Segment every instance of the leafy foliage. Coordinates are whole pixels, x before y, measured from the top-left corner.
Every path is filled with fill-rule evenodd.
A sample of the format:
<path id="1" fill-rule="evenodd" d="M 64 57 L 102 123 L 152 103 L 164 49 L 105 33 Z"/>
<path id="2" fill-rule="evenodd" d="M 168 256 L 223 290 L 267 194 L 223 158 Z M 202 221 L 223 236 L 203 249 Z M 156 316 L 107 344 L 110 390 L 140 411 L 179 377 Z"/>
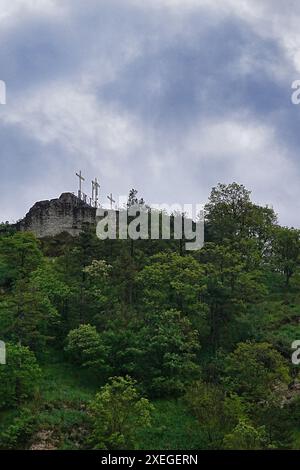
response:
<path id="1" fill-rule="evenodd" d="M 151 414 L 153 407 L 146 398 L 140 398 L 135 386 L 137 384 L 128 376 L 126 377 L 115 377 L 110 380 L 109 384 L 105 385 L 96 396 L 90 407 L 90 410 L 93 417 L 93 427 L 92 440 L 96 448 L 113 450 L 116 449 L 134 449 L 136 446 L 136 435 L 141 429 L 150 425 L 151 421 Z"/>
<path id="2" fill-rule="evenodd" d="M 75 238 L 65 234 L 39 241 L 31 233 L 19 233 L 5 222 L 0 228 L 0 339 L 7 342 L 7 365 L 0 365 L 0 448 L 122 449 L 159 447 L 163 448 L 240 449 L 299 448 L 299 371 L 290 362 L 291 343 L 299 338 L 300 292 L 300 243 L 299 230 L 279 226 L 273 209 L 259 206 L 251 201 L 251 194 L 243 185 L 221 183 L 213 189 L 205 209 L 206 241 L 202 250 L 187 253 L 181 240 L 98 240 L 94 227 L 87 227 Z M 147 210 L 145 202 L 133 188 L 129 195 L 127 208 L 140 204 Z M 155 410 L 149 400 L 156 404 Z"/>
<path id="3" fill-rule="evenodd" d="M 0 371 L 0 409 L 6 408 L 18 404 L 22 403 L 29 398 L 32 398 L 38 390 L 38 384 L 40 377 L 40 369 L 33 353 L 26 347 L 9 343 L 6 345 L 7 351 L 7 360 L 5 365 L 1 366 Z"/>

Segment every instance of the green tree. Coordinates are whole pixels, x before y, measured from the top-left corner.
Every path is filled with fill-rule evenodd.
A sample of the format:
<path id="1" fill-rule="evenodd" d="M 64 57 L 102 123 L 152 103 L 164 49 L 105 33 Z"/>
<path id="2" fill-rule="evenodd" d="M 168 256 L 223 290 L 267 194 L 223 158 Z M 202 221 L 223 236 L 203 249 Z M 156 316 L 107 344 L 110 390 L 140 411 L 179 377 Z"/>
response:
<path id="1" fill-rule="evenodd" d="M 0 285 L 4 285 L 9 286 L 17 280 L 27 278 L 29 274 L 37 268 L 42 263 L 42 254 L 39 243 L 32 233 L 23 233 L 19 232 L 10 236 L 4 236 L 0 237 Z"/>
<path id="2" fill-rule="evenodd" d="M 197 355 L 200 349 L 197 331 L 192 326 L 189 320 L 179 312 L 175 310 L 167 310 L 162 312 L 142 314 L 131 312 L 131 314 L 121 311 L 109 325 L 108 329 L 101 333 L 104 343 L 109 351 L 108 362 L 115 375 L 130 375 L 137 380 L 143 389 L 152 396 L 177 396 L 184 393 L 186 385 L 199 377 L 200 371 Z"/>
<path id="3" fill-rule="evenodd" d="M 84 275 L 84 283 L 83 283 L 81 299 L 83 307 L 81 317 L 83 321 L 93 323 L 100 329 L 104 328 L 108 319 L 108 312 L 113 312 L 115 308 L 116 302 L 114 296 L 116 293 L 112 285 L 111 274 L 112 266 L 108 264 L 105 260 L 93 260 L 91 264 L 87 266 L 83 269 Z"/>
<path id="4" fill-rule="evenodd" d="M 238 319 L 245 313 L 250 305 L 256 304 L 262 300 L 268 291 L 261 280 L 261 272 L 258 270 L 247 271 L 247 264 L 241 253 L 228 246 L 221 246 L 214 243 L 207 243 L 201 251 L 196 255 L 201 263 L 201 268 L 205 270 L 206 275 L 205 280 L 206 288 L 202 295 L 202 299 L 208 307 L 208 312 L 207 319 L 209 327 L 208 341 L 214 351 L 219 347 L 226 345 L 226 347 L 236 340 L 238 330 L 236 327 Z"/>
<path id="5" fill-rule="evenodd" d="M 224 437 L 223 444 L 224 449 L 239 450 L 259 450 L 263 449 L 270 448 L 267 437 L 266 431 L 263 426 L 257 428 L 250 424 L 244 420 L 240 420 L 239 422 L 232 431 Z"/>
<path id="6" fill-rule="evenodd" d="M 151 312 L 160 312 L 164 310 L 173 309 L 181 311 L 183 315 L 187 315 L 195 328 L 204 332 L 206 325 L 206 319 L 207 305 L 203 302 L 203 298 L 206 288 L 206 280 L 204 268 L 199 262 L 189 255 L 183 257 L 175 253 L 161 253 L 150 258 L 148 265 L 140 272 L 137 278 L 137 282 L 142 309 Z"/>
<path id="7" fill-rule="evenodd" d="M 26 347 L 10 343 L 6 343 L 6 365 L 0 365 L 0 409 L 7 408 L 23 402 L 27 399 L 32 398 L 37 391 L 41 372 L 33 352 Z"/>
<path id="8" fill-rule="evenodd" d="M 59 323 L 60 319 L 59 314 L 42 288 L 38 284 L 37 279 L 21 279 L 17 281 L 11 294 L 6 297 L 0 304 L 0 325 L 2 326 L 5 337 L 10 339 L 23 345 L 28 346 L 35 351 L 40 351 L 44 348 L 48 341 L 52 339 L 50 330 L 53 325 Z"/>
<path id="9" fill-rule="evenodd" d="M 200 349 L 197 331 L 192 326 L 190 321 L 179 312 L 171 309 L 148 317 L 147 326 L 140 330 L 140 342 L 143 353 L 140 357 L 138 363 L 141 377 L 145 385 L 148 392 L 155 396 L 175 396 L 183 394 L 187 384 L 200 377 L 200 368 L 197 362 L 197 354 Z"/>
<path id="10" fill-rule="evenodd" d="M 100 336 L 95 327 L 88 324 L 81 325 L 76 329 L 70 331 L 67 337 L 65 350 L 74 364 L 90 369 L 100 375 L 102 373 L 107 372 L 108 351 L 102 341 Z"/>
<path id="11" fill-rule="evenodd" d="M 299 265 L 300 259 L 300 231 L 292 228 L 282 227 L 277 226 L 274 230 L 273 247 L 273 254 L 274 258 L 273 262 L 276 269 L 283 273 L 285 277 L 285 284 L 288 288 L 292 276 L 296 270 Z"/>
<path id="12" fill-rule="evenodd" d="M 249 238 L 259 239 L 262 250 L 271 238 L 271 229 L 276 221 L 276 216 L 272 208 L 264 207 L 260 207 L 252 203 L 250 199 L 250 193 L 245 187 L 234 182 L 228 185 L 220 184 L 212 189 L 208 204 L 205 206 L 206 220 L 206 228 L 209 241 L 213 241 L 218 243 L 231 242 L 240 242 L 242 239 Z"/>
<path id="13" fill-rule="evenodd" d="M 131 206 L 140 205 L 142 205 L 141 206 L 145 204 L 144 199 L 142 198 L 139 199 L 137 195 L 138 193 L 139 192 L 135 189 L 131 189 L 129 192 L 127 204 L 127 208 L 130 208 Z"/>
<path id="14" fill-rule="evenodd" d="M 289 368 L 284 358 L 269 343 L 254 343 L 248 342 L 239 344 L 233 353 L 229 354 L 225 362 L 226 388 L 242 397 L 253 405 L 266 407 L 281 402 L 285 390 L 290 381 Z"/>
<path id="15" fill-rule="evenodd" d="M 223 400 L 224 398 L 222 390 L 218 387 L 214 385 L 206 383 L 202 381 L 198 381 L 188 388 L 185 396 L 185 400 L 191 412 L 197 419 L 202 431 L 206 437 L 206 445 L 210 448 L 217 448 L 220 444 L 223 437 L 223 433 L 221 427 L 221 417 L 223 413 Z"/>
<path id="16" fill-rule="evenodd" d="M 69 298 L 70 293 L 70 289 L 65 282 L 64 283 L 60 273 L 55 259 L 50 259 L 44 258 L 42 265 L 37 268 L 30 276 L 30 280 L 43 295 L 48 298 L 52 305 L 61 311 L 63 307 L 65 300 Z"/>
<path id="17" fill-rule="evenodd" d="M 141 398 L 137 390 L 135 381 L 128 376 L 124 377 L 114 377 L 110 379 L 109 383 L 104 386 L 96 396 L 90 407 L 90 411 L 93 421 L 93 431 L 91 439 L 95 449 L 102 449 L 117 450 L 120 449 L 135 449 L 137 446 L 137 437 L 139 432 L 146 427 L 151 426 L 151 414 L 154 408 L 147 399 Z"/>
<path id="18" fill-rule="evenodd" d="M 231 430 L 238 423 L 241 418 L 247 418 L 247 413 L 246 406 L 241 398 L 233 394 L 226 396 L 221 386 L 198 380 L 188 387 L 184 398 L 189 410 L 196 418 L 199 424 L 201 430 L 201 434 L 205 436 L 205 446 L 211 448 L 220 448 L 224 435 Z"/>

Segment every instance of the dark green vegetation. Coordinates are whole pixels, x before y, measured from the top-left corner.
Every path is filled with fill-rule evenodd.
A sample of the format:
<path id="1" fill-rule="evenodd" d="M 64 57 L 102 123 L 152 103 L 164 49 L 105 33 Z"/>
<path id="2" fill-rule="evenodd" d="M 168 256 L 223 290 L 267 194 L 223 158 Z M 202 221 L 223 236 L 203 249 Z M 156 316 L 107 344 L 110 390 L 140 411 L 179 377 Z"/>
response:
<path id="1" fill-rule="evenodd" d="M 104 242 L 96 238 L 94 229 L 87 230 L 75 240 L 66 234 L 39 242 L 31 233 L 16 233 L 6 224 L 0 230 L 0 339 L 7 342 L 7 365 L 0 365 L 0 448 L 5 449 L 152 449 L 283 449 L 300 448 L 300 388 L 297 381 L 298 369 L 291 362 L 291 343 L 300 338 L 300 242 L 299 231 L 278 226 L 273 209 L 254 205 L 246 188 L 235 183 L 229 186 L 221 185 L 213 189 L 206 210 L 206 244 L 200 251 L 185 252 L 180 241 L 117 240 Z"/>

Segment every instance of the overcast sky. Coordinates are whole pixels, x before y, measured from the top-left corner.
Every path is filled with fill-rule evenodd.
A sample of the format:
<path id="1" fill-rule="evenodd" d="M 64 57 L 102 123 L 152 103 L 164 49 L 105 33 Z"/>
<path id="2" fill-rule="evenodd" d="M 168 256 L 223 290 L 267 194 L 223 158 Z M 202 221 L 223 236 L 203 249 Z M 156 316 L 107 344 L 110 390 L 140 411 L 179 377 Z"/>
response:
<path id="1" fill-rule="evenodd" d="M 64 191 L 77 191 L 75 172 L 81 169 L 86 179 L 85 191 L 90 193 L 90 181 L 95 175 L 100 179 L 102 203 L 110 191 L 116 196 L 125 194 L 134 186 L 148 203 L 205 203 L 212 187 L 219 182 L 228 183 L 236 181 L 251 189 L 254 202 L 273 205 L 282 224 L 300 226 L 300 107 L 291 103 L 291 83 L 300 77 L 300 1 L 287 0 L 0 0 L 0 78 L 7 84 L 7 105 L 0 105 L 1 172 L 0 177 L 0 220 L 15 220 L 23 216 L 35 201 L 57 197 Z"/>

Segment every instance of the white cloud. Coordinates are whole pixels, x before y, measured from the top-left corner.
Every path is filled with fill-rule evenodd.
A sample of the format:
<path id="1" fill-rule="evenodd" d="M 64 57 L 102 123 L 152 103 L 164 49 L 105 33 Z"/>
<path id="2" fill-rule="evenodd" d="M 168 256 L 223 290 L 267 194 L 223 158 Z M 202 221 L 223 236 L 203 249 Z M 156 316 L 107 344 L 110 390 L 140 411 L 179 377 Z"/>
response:
<path id="1" fill-rule="evenodd" d="M 153 191 L 153 183 L 160 188 L 160 196 L 165 202 L 173 196 L 177 202 L 188 203 L 193 192 L 195 201 L 205 202 L 204 197 L 208 195 L 207 174 L 202 174 L 198 183 L 202 190 L 196 189 L 194 177 L 195 169 L 208 164 L 214 173 L 215 183 L 219 181 L 230 182 L 235 180 L 254 190 L 254 195 L 258 202 L 265 204 L 274 202 L 275 210 L 282 212 L 284 222 L 292 224 L 295 218 L 288 208 L 289 200 L 293 200 L 293 209 L 298 208 L 297 197 L 300 202 L 300 190 L 295 178 L 297 170 L 290 156 L 277 140 L 275 129 L 248 115 L 235 115 L 229 114 L 220 120 L 203 120 L 194 123 L 187 134 L 178 135 L 175 140 L 168 137 L 162 138 L 158 130 L 147 126 L 131 113 L 99 101 L 93 94 L 82 88 L 61 83 L 57 83 L 35 91 L 12 107 L 7 108 L 7 112 L 2 115 L 3 122 L 7 125 L 19 127 L 36 140 L 46 146 L 53 144 L 58 145 L 66 155 L 73 155 L 73 168 L 93 166 L 107 179 L 112 177 L 120 187 L 123 179 L 133 173 L 139 184 L 145 186 L 146 191 Z M 133 161 L 134 155 L 140 155 L 141 161 Z M 145 180 L 145 171 L 148 171 L 148 178 L 151 184 Z"/>
<path id="2" fill-rule="evenodd" d="M 5 124 L 18 127 L 24 130 L 32 138 L 44 145 L 57 144 L 68 154 L 72 154 L 75 162 L 79 162 L 83 165 L 90 164 L 96 166 L 101 166 L 102 171 L 116 174 L 118 165 L 125 161 L 130 153 L 134 152 L 141 144 L 141 129 L 136 119 L 130 113 L 99 101 L 93 94 L 79 87 L 68 85 L 64 83 L 56 83 L 36 90 L 31 94 L 24 97 L 14 105 L 7 107 L 6 112 L 2 114 L 2 120 Z"/>

